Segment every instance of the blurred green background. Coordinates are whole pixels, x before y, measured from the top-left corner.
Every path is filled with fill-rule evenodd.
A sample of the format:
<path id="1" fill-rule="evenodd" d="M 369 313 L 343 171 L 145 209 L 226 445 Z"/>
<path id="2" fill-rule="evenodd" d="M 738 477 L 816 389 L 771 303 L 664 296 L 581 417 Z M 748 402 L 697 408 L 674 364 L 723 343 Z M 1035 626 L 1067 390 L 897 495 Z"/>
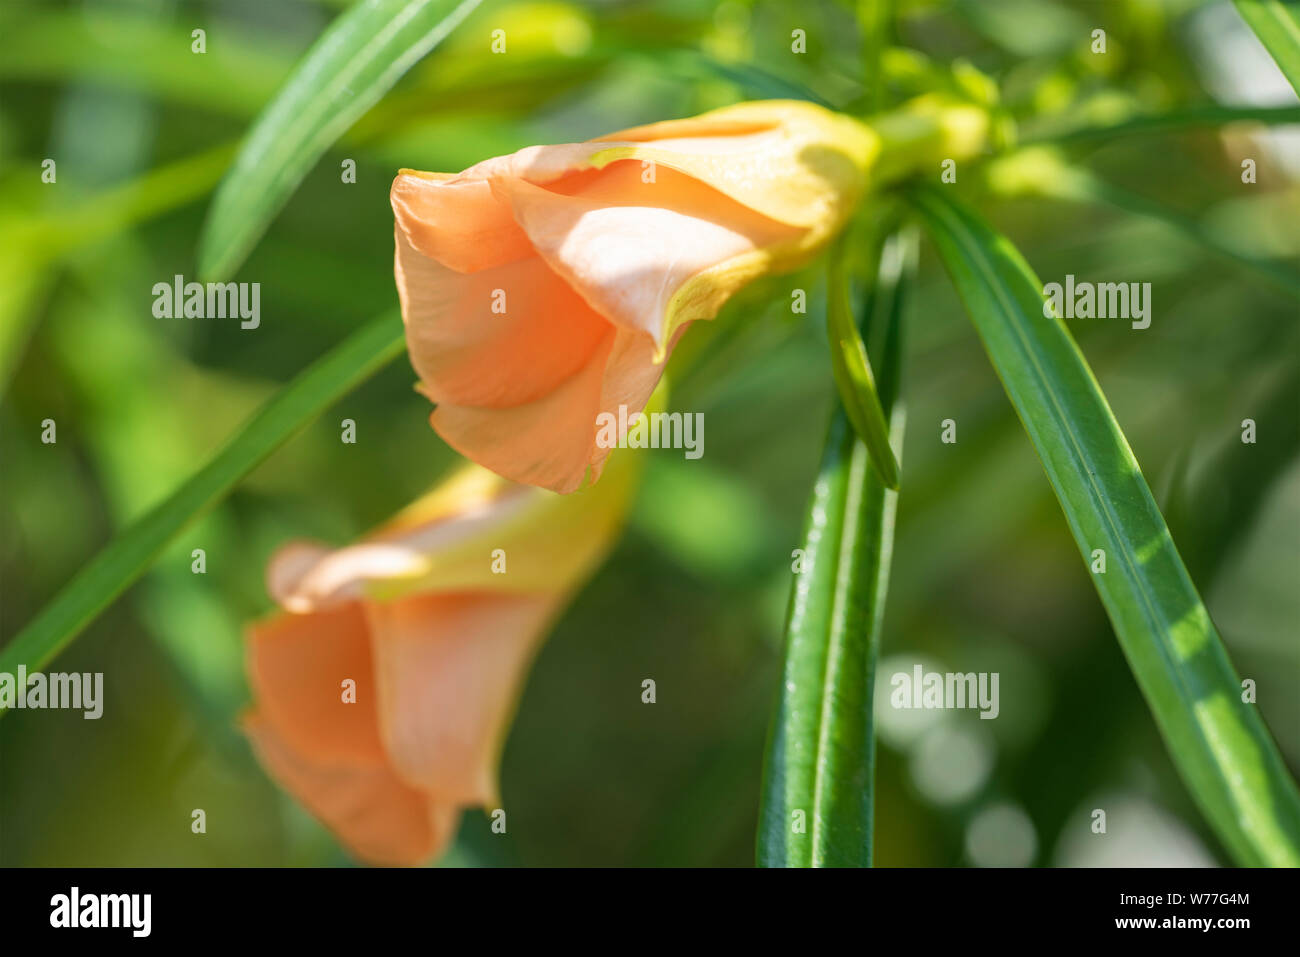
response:
<path id="1" fill-rule="evenodd" d="M 243 332 L 234 321 L 155 319 L 152 284 L 195 273 L 195 247 L 210 194 L 249 124 L 342 3 L 313 0 L 6 2 L 0 14 L 0 644 L 12 637 L 100 547 L 199 467 L 264 399 L 362 322 L 395 306 L 389 185 L 398 166 L 450 171 L 533 143 L 570 141 L 792 88 L 841 106 L 866 102 L 854 9 L 841 2 L 486 3 L 320 161 L 235 278 L 261 284 L 261 328 Z M 763 743 L 775 693 L 791 564 L 832 401 L 819 269 L 758 283 L 727 308 L 673 394 L 673 407 L 706 413 L 706 456 L 693 462 L 666 451 L 653 458 L 623 542 L 559 623 L 529 679 L 502 764 L 507 835 L 470 811 L 446 865 L 747 865 L 752 863 Z M 923 244 L 904 384 L 909 420 L 881 673 L 927 668 L 1000 672 L 1001 716 L 879 710 L 878 865 L 1223 863 L 1223 856 L 1175 775 L 1033 452 L 933 252 Z M 1258 682 L 1259 705 L 1293 771 L 1300 763 L 1300 406 L 1296 298 L 1240 259 L 1284 260 L 1294 272 L 1300 248 L 1297 132 L 1246 127 L 1079 141 L 1065 155 L 1166 213 L 1008 194 L 971 166 L 957 187 L 1015 241 L 1042 279 L 1152 282 L 1153 325 L 1139 333 L 1120 320 L 1077 320 L 1071 325 L 1135 451 L 1240 673 Z M 246 701 L 240 627 L 269 608 L 261 573 L 271 551 L 291 537 L 346 543 L 417 496 L 456 460 L 427 425 L 428 407 L 403 356 L 283 448 L 175 545 L 47 670 L 105 672 L 104 718 L 88 722 L 76 711 L 14 711 L 0 720 L 0 865 L 316 865 L 348 862 L 327 833 L 265 777 L 233 723 Z M 896 41 L 929 57 L 886 57 L 889 99 L 982 71 L 1025 138 L 1191 103 L 1296 101 L 1228 4 L 1196 2 L 900 2 Z M 486 56 L 489 32 L 501 26 L 511 40 L 508 56 Z M 808 315 L 789 314 L 792 288 L 810 291 Z M 1258 184 L 1240 184 L 1240 156 L 1257 159 Z M 1089 832 L 1094 807 L 1108 809 L 1107 838 Z M 357 444 L 339 443 L 340 419 L 357 421 Z M 1241 419 L 1257 420 L 1258 444 L 1240 443 Z M 207 575 L 190 573 L 191 549 L 206 549 Z M 939 442 L 944 418 L 958 421 L 957 445 Z M 206 810 L 207 834 L 190 833 L 191 809 Z M 791 30 L 807 31 L 807 54 L 791 54 Z M 642 679 L 657 681 L 658 703 L 641 704 Z M 1089 51 L 1095 28 L 1108 31 L 1104 58 Z M 40 182 L 44 158 L 57 159 L 57 184 Z M 57 421 L 57 445 L 39 442 L 45 418 Z M 206 30 L 207 54 L 190 53 L 194 28 Z M 356 160 L 356 184 L 341 183 L 340 163 Z M 1215 237 L 1217 253 L 1195 241 L 1195 226 Z"/>

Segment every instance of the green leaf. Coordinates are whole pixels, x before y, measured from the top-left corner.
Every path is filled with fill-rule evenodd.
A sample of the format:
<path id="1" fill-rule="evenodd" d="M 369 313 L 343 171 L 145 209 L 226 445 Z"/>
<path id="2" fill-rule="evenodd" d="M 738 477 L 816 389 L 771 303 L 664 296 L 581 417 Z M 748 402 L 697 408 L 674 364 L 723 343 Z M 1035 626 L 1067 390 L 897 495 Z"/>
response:
<path id="1" fill-rule="evenodd" d="M 800 564 L 795 577 L 786 626 L 785 662 L 765 760 L 757 854 L 761 866 L 871 866 L 875 759 L 872 705 L 875 666 L 888 578 L 897 492 L 886 489 L 870 466 L 868 448 L 855 434 L 843 405 L 833 415 L 808 514 Z M 901 358 L 901 318 L 903 302 L 898 266 L 903 247 L 896 243 L 887 247 L 895 257 L 884 265 L 869 316 L 869 332 L 882 340 L 881 398 L 890 412 L 893 447 L 902 453 L 903 403 L 897 400 Z"/>
<path id="2" fill-rule="evenodd" d="M 254 123 L 240 152 L 217 192 L 200 240 L 199 272 L 208 279 L 225 279 L 240 266 L 265 229 L 312 166 L 331 145 L 393 86 L 404 73 L 438 44 L 479 4 L 480 0 L 362 0 L 338 17 L 313 45 L 274 100 Z"/>
<path id="3" fill-rule="evenodd" d="M 174 537 L 228 494 L 244 476 L 323 411 L 401 353 L 404 346 L 403 326 L 394 312 L 369 323 L 303 372 L 254 416 L 238 435 L 197 474 L 88 562 L 66 587 L 0 653 L 0 671 L 14 673 L 20 664 L 30 671 L 41 668 L 68 645 L 99 613 L 141 575 Z"/>
<path id="4" fill-rule="evenodd" d="M 1242 18 L 1256 34 L 1295 90 L 1300 96 L 1300 13 L 1293 2 L 1284 3 L 1279 0 L 1234 0 L 1235 5 Z"/>
<path id="5" fill-rule="evenodd" d="M 1222 126 L 1234 123 L 1260 123 L 1266 125 L 1282 125 L 1300 122 L 1300 106 L 1224 106 L 1211 104 L 1158 113 L 1133 115 L 1109 123 L 1093 123 L 1045 129 L 1020 138 L 1021 147 L 1049 142 L 1059 144 L 1153 134 L 1196 128 Z"/>
<path id="6" fill-rule="evenodd" d="M 705 80 L 720 78 L 737 85 L 746 96 L 755 99 L 796 99 L 815 103 L 828 109 L 835 109 L 833 104 L 806 86 L 752 63 L 720 60 L 696 49 L 673 49 L 642 58 L 657 72 L 666 71 L 685 80 Z"/>
<path id="7" fill-rule="evenodd" d="M 1124 212 L 1158 222 L 1180 234 L 1186 239 L 1219 257 L 1248 267 L 1270 282 L 1277 289 L 1294 296 L 1300 296 L 1300 273 L 1274 260 L 1265 259 L 1244 253 L 1229 242 L 1225 242 L 1218 231 L 1203 224 L 1192 217 L 1169 209 L 1157 202 L 1107 182 L 1084 170 L 1075 168 L 1070 176 L 1062 178 L 1056 195 L 1061 198 L 1109 205 Z"/>
<path id="8" fill-rule="evenodd" d="M 1136 461 L 1088 365 L 1059 317 L 1045 318 L 1041 283 L 1013 245 L 976 215 L 929 189 L 912 194 L 997 372 L 1039 456 L 1087 566 L 1098 569 L 1096 550 L 1104 550 L 1106 568 L 1091 575 L 1128 661 L 1180 773 L 1204 815 L 1234 859 L 1241 865 L 1300 865 L 1300 796 L 1255 706 L 1241 702 L 1242 684 L 1181 558 Z"/>
<path id="9" fill-rule="evenodd" d="M 1222 259 L 1246 266 L 1268 281 L 1276 289 L 1293 296 L 1300 296 L 1300 274 L 1279 260 L 1262 258 L 1242 251 L 1211 228 L 1189 215 L 1169 209 L 1157 202 L 1106 181 L 1083 167 L 1069 164 L 1057 148 L 1044 146 L 1034 146 L 1008 154 L 988 164 L 985 171 L 990 187 L 1000 195 L 1030 194 L 1080 203 L 1102 204 L 1160 224 Z"/>
<path id="10" fill-rule="evenodd" d="M 828 276 L 828 328 L 833 374 L 845 412 L 856 433 L 866 445 L 872 464 L 887 488 L 898 490 L 898 466 L 890 446 L 889 427 L 886 422 L 864 343 L 852 317 L 849 286 L 843 270 L 843 246 L 838 246 L 830 256 Z"/>

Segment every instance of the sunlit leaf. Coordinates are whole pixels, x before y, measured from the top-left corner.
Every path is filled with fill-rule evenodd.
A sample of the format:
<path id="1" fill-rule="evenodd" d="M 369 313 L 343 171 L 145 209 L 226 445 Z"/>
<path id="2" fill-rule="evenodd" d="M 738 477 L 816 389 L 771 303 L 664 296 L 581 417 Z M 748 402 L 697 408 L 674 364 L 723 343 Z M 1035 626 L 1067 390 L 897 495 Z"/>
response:
<path id="1" fill-rule="evenodd" d="M 272 102 L 253 125 L 236 160 L 218 190 L 200 241 L 199 270 L 208 279 L 224 279 L 239 267 L 264 230 L 320 156 L 412 66 L 446 37 L 481 0 L 362 0 L 335 20 L 313 46 Z"/>
<path id="2" fill-rule="evenodd" d="M 1041 460 L 1128 661 L 1185 783 L 1223 844 L 1240 865 L 1300 865 L 1300 794 L 1255 706 L 1242 702 L 1242 687 L 1216 629 L 1186 569 L 1136 461 L 1088 365 L 1059 317 L 1045 318 L 1041 283 L 1015 248 L 975 214 L 931 189 L 915 192 L 915 202 L 1009 396 Z"/>
<path id="3" fill-rule="evenodd" d="M 1300 94 L 1300 12 L 1294 2 L 1283 2 L 1279 0 L 1233 0 L 1238 12 L 1258 37 L 1299 96 Z"/>

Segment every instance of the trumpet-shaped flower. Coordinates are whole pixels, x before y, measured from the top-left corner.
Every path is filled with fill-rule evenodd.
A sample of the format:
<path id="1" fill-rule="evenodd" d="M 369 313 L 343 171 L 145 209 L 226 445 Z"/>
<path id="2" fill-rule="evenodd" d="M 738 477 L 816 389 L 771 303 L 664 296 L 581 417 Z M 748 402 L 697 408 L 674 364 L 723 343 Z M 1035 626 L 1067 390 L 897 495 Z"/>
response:
<path id="1" fill-rule="evenodd" d="M 410 354 L 424 393 L 437 404 L 431 424 L 460 453 L 515 481 L 568 492 L 598 478 L 609 449 L 595 440 L 598 415 L 643 408 L 679 335 L 693 321 L 713 318 L 733 292 L 760 274 L 795 268 L 814 256 L 843 225 L 864 192 L 881 141 L 868 125 L 804 102 L 773 101 L 741 104 L 688 119 L 651 124 L 583 143 L 532 147 L 481 163 L 457 175 L 401 170 L 390 191 L 396 222 L 396 277 Z"/>
<path id="2" fill-rule="evenodd" d="M 511 483 L 473 463 L 357 544 L 335 550 L 308 544 L 287 545 L 273 557 L 267 572 L 269 590 L 284 611 L 248 629 L 247 666 L 256 703 L 243 722 L 259 756 L 273 777 L 319 817 L 358 858 L 379 864 L 416 864 L 437 855 L 453 835 L 463 807 L 498 805 L 497 765 L 504 736 L 526 671 L 550 622 L 608 549 L 622 521 L 634 476 L 635 457 L 624 457 L 599 486 L 569 497 Z"/>

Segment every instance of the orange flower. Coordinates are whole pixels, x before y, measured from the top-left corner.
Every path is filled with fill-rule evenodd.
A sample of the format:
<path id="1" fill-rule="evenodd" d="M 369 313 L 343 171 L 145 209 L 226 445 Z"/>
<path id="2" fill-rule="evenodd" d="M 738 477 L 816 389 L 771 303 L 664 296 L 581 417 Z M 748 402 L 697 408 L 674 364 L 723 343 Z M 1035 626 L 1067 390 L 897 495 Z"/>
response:
<path id="1" fill-rule="evenodd" d="M 665 359 L 689 322 L 712 318 L 735 291 L 759 274 L 798 267 L 818 252 L 843 225 L 867 186 L 867 170 L 879 148 L 879 138 L 864 124 L 805 102 L 774 101 L 742 104 L 684 120 L 656 123 L 580 144 L 531 147 L 451 175 L 402 170 L 390 191 L 396 222 L 396 276 L 410 354 L 424 391 L 437 405 L 430 421 L 443 438 L 462 454 L 513 480 L 568 493 L 599 477 L 608 450 L 596 443 L 596 419 L 601 412 L 640 411 L 659 380 Z"/>
<path id="2" fill-rule="evenodd" d="M 358 544 L 333 551 L 307 543 L 287 546 L 274 556 L 268 569 L 268 589 L 286 611 L 249 628 L 247 664 L 256 704 L 243 723 L 263 764 L 362 860 L 383 864 L 418 864 L 438 854 L 455 834 L 461 808 L 499 805 L 496 768 L 507 725 L 526 672 L 549 623 L 607 550 L 617 531 L 630 494 L 634 468 L 620 464 L 598 487 L 569 498 L 510 483 L 472 464 Z"/>

